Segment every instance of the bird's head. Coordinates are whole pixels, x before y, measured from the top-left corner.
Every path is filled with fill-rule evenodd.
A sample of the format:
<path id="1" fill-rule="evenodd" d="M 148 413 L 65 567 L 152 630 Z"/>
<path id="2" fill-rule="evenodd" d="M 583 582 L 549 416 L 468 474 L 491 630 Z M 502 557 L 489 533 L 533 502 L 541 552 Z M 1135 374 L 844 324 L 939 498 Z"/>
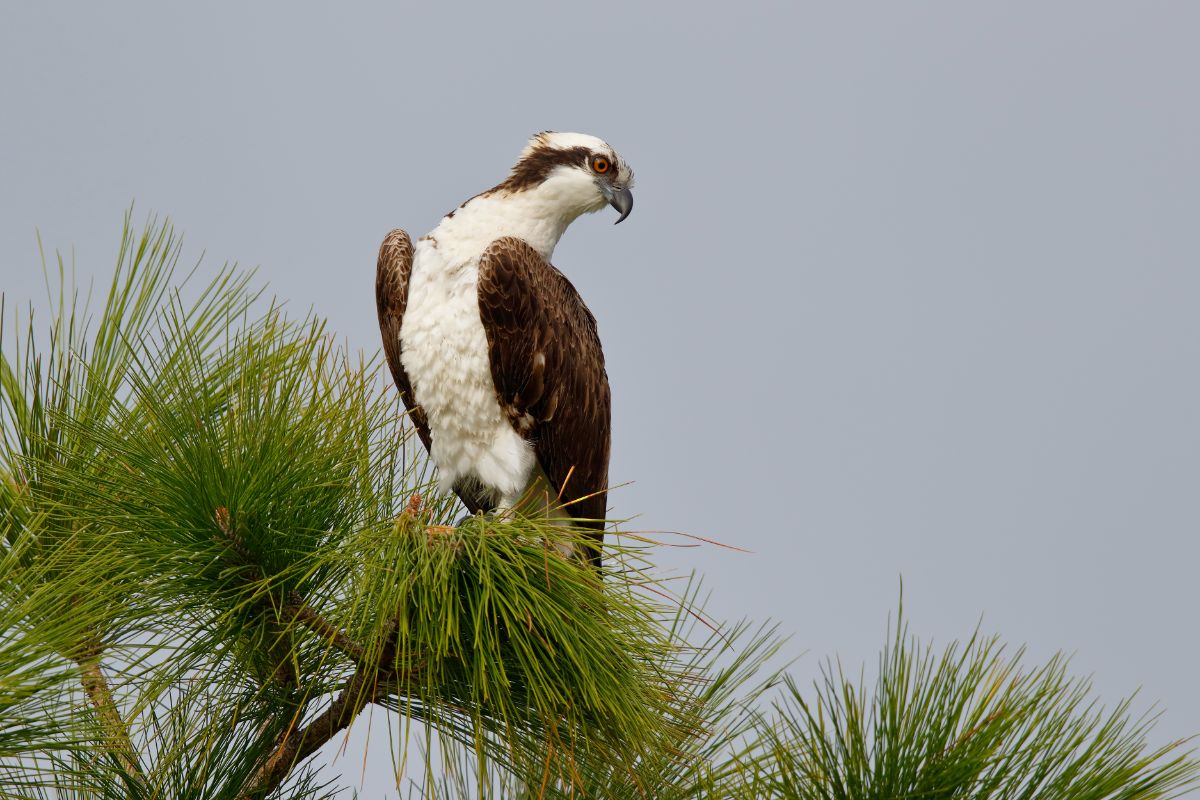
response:
<path id="1" fill-rule="evenodd" d="M 632 192 L 633 174 L 627 163 L 604 141 L 591 135 L 576 133 L 541 132 L 533 137 L 523 151 L 508 178 L 493 191 L 511 193 L 534 192 L 566 217 L 572 219 L 580 214 L 598 211 L 609 204 L 619 212 L 618 224 L 629 215 L 633 204 Z"/>

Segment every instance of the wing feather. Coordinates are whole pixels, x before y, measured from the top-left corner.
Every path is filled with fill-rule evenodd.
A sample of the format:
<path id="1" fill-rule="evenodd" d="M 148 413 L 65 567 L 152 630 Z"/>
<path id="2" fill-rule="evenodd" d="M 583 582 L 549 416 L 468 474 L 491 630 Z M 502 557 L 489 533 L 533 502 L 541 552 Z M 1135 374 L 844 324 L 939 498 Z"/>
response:
<path id="1" fill-rule="evenodd" d="M 380 248 L 377 265 L 376 288 L 377 309 L 386 360 L 406 408 L 422 442 L 428 451 L 431 445 L 430 432 L 426 415 L 422 407 L 416 402 L 409 379 L 402 364 L 400 332 L 407 303 L 409 278 L 411 274 L 414 252 L 410 237 L 403 229 L 394 229 L 386 236 Z"/>
<path id="2" fill-rule="evenodd" d="M 516 430 L 534 443 L 538 463 L 571 514 L 596 530 L 597 545 L 603 537 L 611 430 L 611 398 L 596 321 L 569 280 L 523 240 L 507 237 L 492 242 L 480 260 L 478 289 L 480 314 L 488 341 L 491 370 L 499 402 Z M 590 555 L 598 564 L 599 550 Z"/>

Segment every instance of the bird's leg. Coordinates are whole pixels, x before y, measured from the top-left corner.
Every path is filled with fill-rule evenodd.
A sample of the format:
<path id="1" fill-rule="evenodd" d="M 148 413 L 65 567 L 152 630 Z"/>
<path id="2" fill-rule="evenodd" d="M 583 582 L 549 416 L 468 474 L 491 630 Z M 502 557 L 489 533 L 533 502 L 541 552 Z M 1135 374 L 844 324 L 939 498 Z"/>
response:
<path id="1" fill-rule="evenodd" d="M 490 518 L 493 516 L 493 512 L 483 512 L 469 513 L 460 518 L 454 525 L 455 528 L 460 528 L 474 520 L 482 518 Z"/>
<path id="2" fill-rule="evenodd" d="M 456 522 L 455 527 L 460 528 L 473 520 L 481 519 L 503 523 L 513 521 L 519 513 L 532 517 L 543 517 L 552 525 L 568 525 L 567 518 L 563 511 L 555 505 L 549 482 L 541 473 L 534 476 L 524 490 L 510 494 L 501 495 L 490 508 L 465 515 Z M 521 537 L 527 545 L 541 545 L 554 551 L 564 559 L 579 558 L 579 549 L 572 542 L 562 539 L 540 538 L 536 537 Z"/>
<path id="3" fill-rule="evenodd" d="M 543 474 L 539 473 L 533 477 L 528 487 L 521 493 L 504 497 L 494 511 L 496 518 L 502 521 L 512 521 L 518 511 L 531 518 L 540 518 L 554 526 L 568 526 L 562 511 L 554 502 L 555 496 L 550 490 L 550 484 Z M 576 555 L 577 549 L 571 541 L 560 538 L 543 537 L 540 542 L 542 546 L 552 550 L 565 559 L 570 559 Z M 531 540 L 525 540 L 526 544 L 535 545 L 540 543 L 536 537 Z"/>

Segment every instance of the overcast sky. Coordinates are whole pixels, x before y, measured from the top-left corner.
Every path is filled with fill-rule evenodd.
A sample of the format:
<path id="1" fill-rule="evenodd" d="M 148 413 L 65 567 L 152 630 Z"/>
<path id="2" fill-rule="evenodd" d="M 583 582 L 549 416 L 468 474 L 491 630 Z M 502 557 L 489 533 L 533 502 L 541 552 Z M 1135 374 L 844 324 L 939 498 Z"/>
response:
<path id="1" fill-rule="evenodd" d="M 186 236 L 185 260 L 250 264 L 297 312 L 314 307 L 353 348 L 378 349 L 373 294 L 375 251 L 390 227 L 425 233 L 447 209 L 501 179 L 532 132 L 578 129 L 604 137 L 637 169 L 636 210 L 616 229 L 611 210 L 576 222 L 554 256 L 598 316 L 615 402 L 612 482 L 635 481 L 610 495 L 613 516 L 639 516 L 633 527 L 690 531 L 750 549 L 750 555 L 709 548 L 664 552 L 664 565 L 705 574 L 715 616 L 780 619 L 802 678 L 813 677 L 823 656 L 873 665 L 902 576 L 912 632 L 940 644 L 969 635 L 977 621 L 1042 660 L 1063 648 L 1109 703 L 1135 690 L 1164 707 L 1159 740 L 1200 733 L 1200 589 L 1195 581 L 1200 550 L 1200 5 L 1186 2 L 560 4 L 405 7 L 400 4 L 91 4 L 7 3 L 0 19 L 0 286 L 12 301 L 43 295 L 35 229 L 50 248 L 74 249 L 80 276 L 109 276 L 126 206 L 171 215 Z M 381 751 L 366 772 L 366 797 L 382 796 L 389 761 Z M 359 786 L 361 755 L 350 750 L 345 785 Z"/>

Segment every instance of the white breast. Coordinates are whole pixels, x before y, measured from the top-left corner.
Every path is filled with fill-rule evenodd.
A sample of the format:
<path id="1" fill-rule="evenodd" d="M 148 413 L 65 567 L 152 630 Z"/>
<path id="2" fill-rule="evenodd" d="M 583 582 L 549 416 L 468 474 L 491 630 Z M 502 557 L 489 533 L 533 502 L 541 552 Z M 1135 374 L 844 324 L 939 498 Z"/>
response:
<path id="1" fill-rule="evenodd" d="M 426 411 L 432 440 L 431 457 L 438 468 L 443 487 L 449 489 L 462 479 L 474 479 L 495 491 L 501 505 L 512 505 L 528 484 L 534 463 L 532 448 L 505 419 L 498 404 L 491 374 L 486 335 L 479 316 L 477 291 L 478 256 L 456 265 L 447 263 L 430 239 L 417 241 L 409 285 L 407 305 L 401 329 L 402 363 L 411 383 L 415 399 Z"/>

